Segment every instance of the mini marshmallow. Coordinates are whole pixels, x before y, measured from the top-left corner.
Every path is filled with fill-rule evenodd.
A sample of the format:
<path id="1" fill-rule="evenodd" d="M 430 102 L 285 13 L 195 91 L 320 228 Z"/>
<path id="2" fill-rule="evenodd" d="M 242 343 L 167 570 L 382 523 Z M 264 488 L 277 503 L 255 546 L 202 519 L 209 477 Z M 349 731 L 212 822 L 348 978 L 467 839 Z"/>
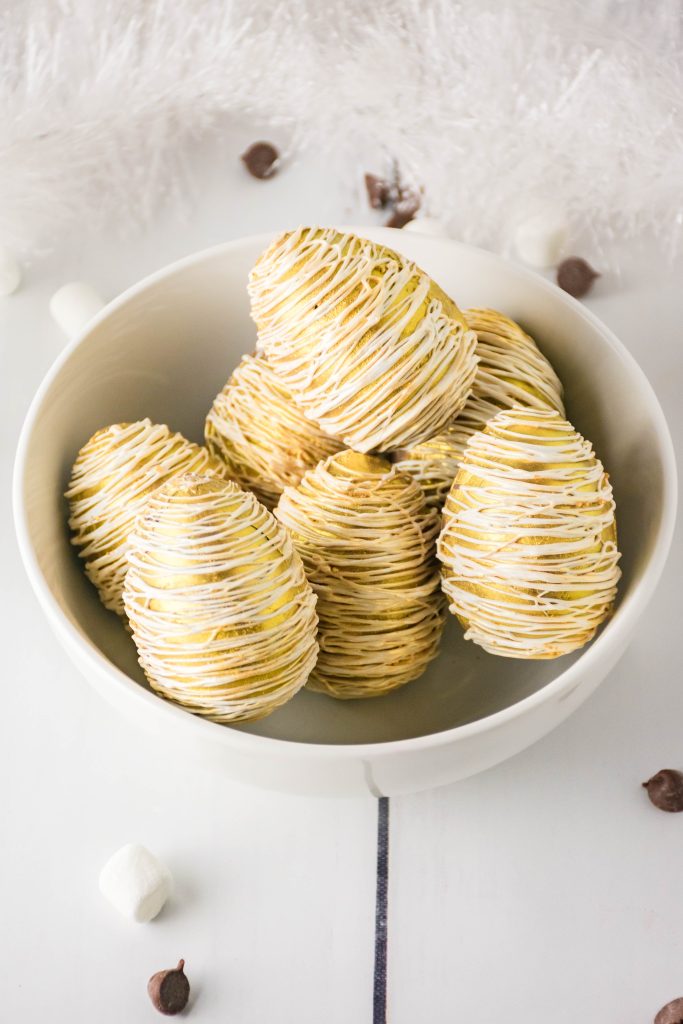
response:
<path id="1" fill-rule="evenodd" d="M 66 335 L 70 337 L 78 333 L 92 317 L 96 315 L 104 306 L 104 302 L 97 292 L 89 285 L 83 282 L 72 282 L 63 286 L 55 292 L 50 301 L 50 311 L 53 318 L 61 328 Z"/>
<path id="2" fill-rule="evenodd" d="M 9 295 L 17 290 L 21 282 L 22 275 L 21 268 L 17 260 L 10 250 L 0 246 L 0 295 Z"/>
<path id="3" fill-rule="evenodd" d="M 414 218 L 404 225 L 403 230 L 434 237 L 449 237 L 448 231 L 445 225 L 437 219 L 425 216 Z"/>
<path id="4" fill-rule="evenodd" d="M 172 879 L 169 871 L 155 856 L 143 846 L 138 844 L 128 844 L 119 849 L 107 862 L 101 872 L 99 880 L 100 891 L 111 904 L 116 909 L 124 916 L 139 922 L 148 922 L 158 915 L 170 895 Z"/>
<path id="5" fill-rule="evenodd" d="M 548 209 L 532 216 L 517 225 L 514 238 L 517 253 L 524 263 L 539 268 L 552 267 L 558 263 L 567 239 L 568 230 L 566 221 L 561 211 Z"/>

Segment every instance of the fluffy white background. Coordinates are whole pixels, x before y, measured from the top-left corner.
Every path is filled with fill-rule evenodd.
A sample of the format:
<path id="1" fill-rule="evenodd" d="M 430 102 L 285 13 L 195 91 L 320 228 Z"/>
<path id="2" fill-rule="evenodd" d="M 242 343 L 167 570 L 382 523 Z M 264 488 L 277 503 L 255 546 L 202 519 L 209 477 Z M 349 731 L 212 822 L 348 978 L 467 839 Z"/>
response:
<path id="1" fill-rule="evenodd" d="M 4 0 L 0 28 L 0 88 L 4 113 L 0 126 L 0 239 L 26 256 L 55 245 L 61 233 L 83 222 L 143 225 L 159 204 L 188 186 L 186 157 L 192 140 L 223 129 L 231 117 L 251 116 L 288 133 L 291 155 L 310 145 L 329 152 L 331 165 L 354 186 L 357 167 L 386 171 L 396 159 L 406 180 L 424 189 L 426 210 L 447 221 L 454 236 L 504 250 L 515 222 L 548 202 L 566 209 L 575 235 L 590 233 L 603 244 L 650 230 L 673 252 L 683 224 L 682 6 L 679 0 L 564 2 L 473 0 L 288 0 Z"/>

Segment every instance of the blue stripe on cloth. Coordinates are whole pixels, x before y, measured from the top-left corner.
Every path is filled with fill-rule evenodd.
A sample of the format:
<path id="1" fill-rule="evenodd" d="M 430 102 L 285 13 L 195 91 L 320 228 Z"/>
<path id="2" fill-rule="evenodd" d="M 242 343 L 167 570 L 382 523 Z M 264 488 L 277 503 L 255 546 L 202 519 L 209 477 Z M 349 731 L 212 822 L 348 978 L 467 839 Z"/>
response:
<path id="1" fill-rule="evenodd" d="M 375 927 L 375 947 L 373 1001 L 373 1024 L 386 1024 L 387 1018 L 387 949 L 388 903 L 389 837 L 389 798 L 381 797 L 378 801 L 377 865 Z"/>

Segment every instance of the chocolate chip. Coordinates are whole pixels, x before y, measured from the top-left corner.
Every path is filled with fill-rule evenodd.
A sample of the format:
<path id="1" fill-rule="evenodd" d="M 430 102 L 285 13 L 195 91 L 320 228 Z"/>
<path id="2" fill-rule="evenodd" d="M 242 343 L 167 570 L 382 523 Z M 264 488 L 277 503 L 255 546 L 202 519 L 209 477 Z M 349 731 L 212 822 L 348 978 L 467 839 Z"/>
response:
<path id="1" fill-rule="evenodd" d="M 278 150 L 271 144 L 267 142 L 257 142 L 252 145 L 241 155 L 241 159 L 251 175 L 258 179 L 266 179 L 275 173 L 279 160 Z"/>
<path id="2" fill-rule="evenodd" d="M 384 209 L 391 206 L 392 213 L 385 226 L 401 228 L 414 218 L 420 207 L 421 201 L 420 194 L 411 188 L 401 185 L 399 168 L 395 162 L 392 182 L 371 173 L 365 173 L 365 185 L 370 206 L 374 209 Z"/>
<path id="3" fill-rule="evenodd" d="M 673 769 L 663 769 L 642 785 L 647 789 L 651 802 L 659 809 L 669 812 L 683 812 L 683 773 Z"/>
<path id="4" fill-rule="evenodd" d="M 386 223 L 386 226 L 397 228 L 402 228 L 414 218 L 420 207 L 420 196 L 415 192 L 408 189 L 401 189 L 399 196 L 394 205 L 394 211 L 392 215 Z"/>
<path id="5" fill-rule="evenodd" d="M 654 1020 L 654 1024 L 683 1024 L 683 998 L 677 998 L 664 1006 L 657 1014 Z"/>
<path id="6" fill-rule="evenodd" d="M 600 276 L 585 260 L 579 257 L 568 257 L 559 264 L 556 274 L 557 284 L 575 298 L 580 298 L 589 292 L 595 279 Z"/>
<path id="7" fill-rule="evenodd" d="M 165 1015 L 174 1015 L 180 1013 L 186 1006 L 189 998 L 190 988 L 189 982 L 184 972 L 184 960 L 180 959 L 177 968 L 160 971 L 153 975 L 148 982 L 148 993 L 153 1004 L 158 1011 Z"/>
<path id="8" fill-rule="evenodd" d="M 394 188 L 388 181 L 373 174 L 365 173 L 365 185 L 369 203 L 372 209 L 383 209 L 392 201 Z"/>

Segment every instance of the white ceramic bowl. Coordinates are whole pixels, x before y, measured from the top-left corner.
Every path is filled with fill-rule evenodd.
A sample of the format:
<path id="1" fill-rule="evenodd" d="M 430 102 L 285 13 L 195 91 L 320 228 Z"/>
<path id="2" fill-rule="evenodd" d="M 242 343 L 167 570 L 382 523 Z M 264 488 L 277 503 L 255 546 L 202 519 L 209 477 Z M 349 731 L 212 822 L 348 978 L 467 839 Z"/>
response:
<path id="1" fill-rule="evenodd" d="M 253 350 L 255 337 L 245 286 L 249 269 L 269 238 L 249 238 L 208 250 L 152 275 L 111 303 L 63 353 L 42 384 L 27 416 L 15 467 L 15 516 L 20 547 L 31 582 L 55 632 L 85 676 L 116 706 L 178 753 L 195 753 L 244 781 L 284 790 L 325 794 L 398 794 L 435 786 L 474 774 L 520 751 L 560 723 L 594 690 L 623 652 L 658 581 L 669 547 L 675 518 L 676 480 L 672 446 L 662 411 L 646 378 L 620 342 L 585 308 L 540 277 L 491 254 L 448 241 L 385 229 L 360 230 L 414 258 L 462 306 L 492 306 L 520 321 L 538 341 L 564 381 L 568 416 L 592 442 L 612 477 L 616 499 L 623 574 L 616 613 L 589 647 L 556 661 L 531 662 L 497 658 L 464 641 L 456 620 L 449 621 L 441 654 L 422 679 L 376 701 L 340 702 L 306 691 L 263 722 L 241 727 L 223 726 L 195 717 L 152 693 L 144 683 L 132 643 L 117 618 L 102 607 L 69 543 L 63 493 L 75 452 L 98 427 L 149 416 L 201 442 L 205 413 L 242 353 Z"/>

